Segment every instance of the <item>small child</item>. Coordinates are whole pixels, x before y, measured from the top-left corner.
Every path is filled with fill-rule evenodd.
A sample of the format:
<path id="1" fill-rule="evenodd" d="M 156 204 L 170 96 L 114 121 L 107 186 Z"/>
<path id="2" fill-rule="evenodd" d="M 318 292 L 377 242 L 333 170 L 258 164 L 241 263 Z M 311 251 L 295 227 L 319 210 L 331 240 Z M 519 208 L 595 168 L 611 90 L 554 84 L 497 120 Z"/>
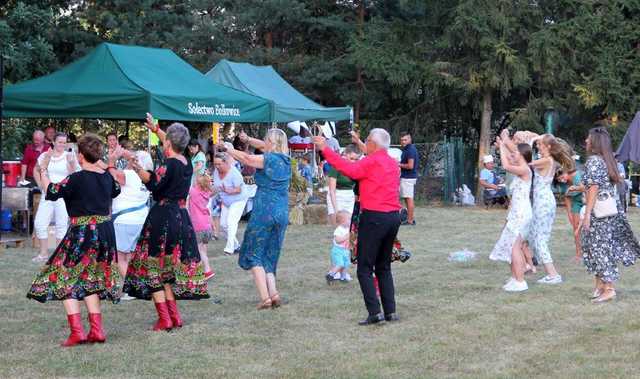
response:
<path id="1" fill-rule="evenodd" d="M 210 266 L 207 254 L 207 246 L 210 240 L 213 239 L 211 223 L 211 214 L 208 206 L 210 198 L 213 196 L 213 190 L 211 186 L 211 181 L 210 176 L 206 175 L 198 175 L 189 193 L 189 204 L 188 209 L 197 239 L 198 244 L 198 248 L 205 272 L 205 281 L 214 277 L 215 273 Z"/>
<path id="2" fill-rule="evenodd" d="M 332 267 L 326 275 L 325 277 L 329 285 L 334 281 L 339 280 L 345 282 L 351 281 L 352 279 L 348 271 L 350 264 L 350 259 L 349 240 L 350 232 L 349 227 L 351 218 L 349 213 L 344 211 L 339 211 L 336 216 L 338 225 L 333 234 L 333 243 L 331 251 L 331 259 Z"/>
<path id="3" fill-rule="evenodd" d="M 298 169 L 301 176 L 306 180 L 308 184 L 307 188 L 310 195 L 312 194 L 313 188 L 313 171 L 310 164 L 310 159 L 307 155 L 303 155 L 300 159 Z"/>

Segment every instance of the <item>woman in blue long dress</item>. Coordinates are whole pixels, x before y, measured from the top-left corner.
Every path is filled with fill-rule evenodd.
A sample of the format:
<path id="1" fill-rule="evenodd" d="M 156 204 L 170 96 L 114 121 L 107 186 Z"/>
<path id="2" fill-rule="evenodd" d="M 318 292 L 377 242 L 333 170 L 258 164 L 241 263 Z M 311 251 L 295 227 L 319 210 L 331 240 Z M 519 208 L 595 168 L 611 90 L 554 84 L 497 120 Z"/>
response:
<path id="1" fill-rule="evenodd" d="M 251 271 L 261 300 L 256 308 L 263 309 L 281 306 L 281 299 L 276 286 L 276 270 L 288 222 L 288 194 L 291 171 L 286 134 L 281 129 L 269 129 L 266 135 L 264 141 L 248 137 L 245 133 L 241 133 L 240 139 L 263 151 L 263 155 L 252 155 L 235 149 L 229 144 L 219 147 L 227 150 L 232 156 L 243 164 L 256 168 L 255 181 L 258 188 L 253 201 L 253 209 L 240 250 L 239 264 L 243 269 Z"/>

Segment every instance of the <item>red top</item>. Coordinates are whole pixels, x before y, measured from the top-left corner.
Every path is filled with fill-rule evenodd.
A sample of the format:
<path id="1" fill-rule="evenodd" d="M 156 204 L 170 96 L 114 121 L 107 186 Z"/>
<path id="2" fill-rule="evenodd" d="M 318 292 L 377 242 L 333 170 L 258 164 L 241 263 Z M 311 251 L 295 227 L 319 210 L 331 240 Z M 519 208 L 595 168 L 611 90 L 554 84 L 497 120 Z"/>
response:
<path id="1" fill-rule="evenodd" d="M 332 167 L 343 174 L 359 182 L 360 199 L 361 209 L 365 210 L 385 212 L 397 211 L 401 209 L 399 198 L 400 174 L 400 169 L 396 160 L 389 156 L 386 150 L 380 150 L 373 153 L 358 161 L 354 162 L 349 161 L 342 158 L 336 153 L 327 147 L 322 150 L 323 155 Z"/>
<path id="2" fill-rule="evenodd" d="M 29 178 L 33 178 L 33 171 L 36 164 L 39 156 L 44 152 L 50 149 L 47 144 L 43 143 L 38 151 L 33 144 L 26 145 L 24 151 L 23 155 L 23 159 L 21 160 L 21 164 L 27 166 L 26 172 L 25 176 Z M 22 178 L 23 180 L 26 178 Z"/>

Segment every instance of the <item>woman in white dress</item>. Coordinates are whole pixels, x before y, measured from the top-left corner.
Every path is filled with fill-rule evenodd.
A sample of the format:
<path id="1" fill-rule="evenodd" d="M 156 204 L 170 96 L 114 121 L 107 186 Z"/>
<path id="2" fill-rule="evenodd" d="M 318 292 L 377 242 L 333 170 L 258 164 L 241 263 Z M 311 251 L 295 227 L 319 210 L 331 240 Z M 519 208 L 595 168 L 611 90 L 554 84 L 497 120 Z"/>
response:
<path id="1" fill-rule="evenodd" d="M 555 268 L 549 247 L 549 243 L 556 213 L 556 200 L 551 188 L 554 176 L 559 166 L 564 171 L 572 171 L 575 167 L 575 161 L 572 156 L 572 149 L 562 141 L 549 134 L 537 136 L 533 133 L 529 133 L 531 144 L 536 141 L 540 157 L 531 163 L 535 173 L 533 181 L 533 216 L 528 241 L 528 248 L 532 249 L 535 256 L 545 269 L 546 276 L 536 281 L 541 284 L 562 284 L 562 277 Z M 536 268 L 531 267 L 534 273 Z M 531 254 L 525 251 L 530 256 Z"/>
<path id="2" fill-rule="evenodd" d="M 51 183 L 56 184 L 60 182 L 68 176 L 73 173 L 80 170 L 79 164 L 76 158 L 76 154 L 67 150 L 67 136 L 63 133 L 57 133 L 54 138 L 54 143 L 53 148 L 40 155 L 37 162 L 37 168 L 34 172 L 34 178 L 44 195 L 47 189 L 41 187 L 41 168 L 46 169 L 48 173 Z M 51 221 L 55 221 L 55 235 L 57 245 L 66 234 L 68 226 L 68 216 L 64 200 L 61 198 L 55 201 L 45 200 L 43 195 L 39 204 L 34 221 L 34 227 L 36 235 L 40 242 L 40 250 L 38 255 L 32 259 L 35 262 L 43 262 L 47 260 L 49 255 L 48 250 L 48 229 Z"/>
<path id="3" fill-rule="evenodd" d="M 496 143 L 500 150 L 501 162 L 506 171 L 512 173 L 514 177 L 510 187 L 512 195 L 507 221 L 499 239 L 490 255 L 491 260 L 504 261 L 510 263 L 512 276 L 503 287 L 504 291 L 517 292 L 528 290 L 528 286 L 524 278 L 526 262 L 523 250 L 523 245 L 526 240 L 532 216 L 532 210 L 529 196 L 532 177 L 532 173 L 529 165 L 532 155 L 532 148 L 527 144 L 516 144 L 516 151 L 511 152 L 506 145 L 511 142 L 507 133 L 502 133 L 502 138 L 498 137 Z"/>

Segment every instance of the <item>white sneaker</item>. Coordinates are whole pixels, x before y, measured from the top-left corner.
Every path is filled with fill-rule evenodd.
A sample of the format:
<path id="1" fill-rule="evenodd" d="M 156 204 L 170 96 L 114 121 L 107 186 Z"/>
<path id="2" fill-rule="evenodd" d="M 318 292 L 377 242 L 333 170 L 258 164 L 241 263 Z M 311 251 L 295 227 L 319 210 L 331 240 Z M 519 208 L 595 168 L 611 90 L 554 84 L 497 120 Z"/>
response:
<path id="1" fill-rule="evenodd" d="M 509 283 L 503 287 L 504 290 L 508 292 L 520 292 L 528 290 L 528 286 L 526 281 L 519 282 L 516 280 L 514 280 Z"/>
<path id="2" fill-rule="evenodd" d="M 120 300 L 125 301 L 136 300 L 136 298 L 134 297 L 132 297 L 127 294 L 123 294 L 120 298 Z"/>
<path id="3" fill-rule="evenodd" d="M 341 278 L 341 274 L 339 272 L 335 272 L 333 275 L 334 280 L 340 280 Z"/>
<path id="4" fill-rule="evenodd" d="M 352 278 L 349 273 L 345 273 L 344 276 L 341 277 L 341 280 L 344 281 L 348 282 L 352 281 Z"/>
<path id="5" fill-rule="evenodd" d="M 538 280 L 537 283 L 542 284 L 559 284 L 563 282 L 561 275 L 551 276 L 548 275 Z"/>
<path id="6" fill-rule="evenodd" d="M 510 277 L 505 281 L 505 285 L 506 285 L 510 283 L 516 279 L 514 277 Z"/>

